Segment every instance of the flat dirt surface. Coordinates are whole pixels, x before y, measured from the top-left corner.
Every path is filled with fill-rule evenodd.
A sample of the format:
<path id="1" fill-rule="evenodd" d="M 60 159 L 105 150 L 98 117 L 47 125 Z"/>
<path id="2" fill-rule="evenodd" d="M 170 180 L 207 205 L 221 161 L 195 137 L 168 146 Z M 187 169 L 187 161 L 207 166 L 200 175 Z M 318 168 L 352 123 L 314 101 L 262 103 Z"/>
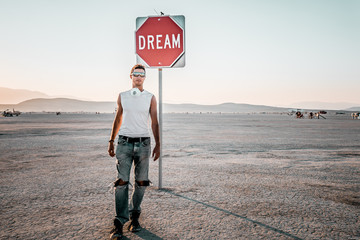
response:
<path id="1" fill-rule="evenodd" d="M 350 116 L 326 115 L 327 119 L 296 119 L 292 116 L 277 114 L 164 114 L 163 139 L 163 189 L 158 189 L 158 162 L 150 162 L 150 179 L 154 183 L 145 193 L 140 220 L 143 230 L 137 233 L 131 233 L 125 229 L 124 239 L 360 239 L 360 120 L 352 120 Z M 107 156 L 107 146 L 114 114 L 62 114 L 58 116 L 47 114 L 23 114 L 13 118 L 0 118 L 0 230 L 0 239 L 108 239 L 114 215 L 114 199 L 111 184 L 116 178 L 115 158 Z"/>

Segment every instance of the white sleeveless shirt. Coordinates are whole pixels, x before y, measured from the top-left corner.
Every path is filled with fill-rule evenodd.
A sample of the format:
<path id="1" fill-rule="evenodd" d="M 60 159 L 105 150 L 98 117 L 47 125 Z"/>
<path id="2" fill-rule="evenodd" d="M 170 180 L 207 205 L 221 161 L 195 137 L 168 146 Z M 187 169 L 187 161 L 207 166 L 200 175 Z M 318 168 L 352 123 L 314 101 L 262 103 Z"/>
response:
<path id="1" fill-rule="evenodd" d="M 150 123 L 150 105 L 153 94 L 145 90 L 142 92 L 139 91 L 131 92 L 135 90 L 131 90 L 120 93 L 121 103 L 123 109 L 122 122 L 119 132 L 119 135 L 123 135 L 129 137 L 150 137 L 149 127 Z"/>

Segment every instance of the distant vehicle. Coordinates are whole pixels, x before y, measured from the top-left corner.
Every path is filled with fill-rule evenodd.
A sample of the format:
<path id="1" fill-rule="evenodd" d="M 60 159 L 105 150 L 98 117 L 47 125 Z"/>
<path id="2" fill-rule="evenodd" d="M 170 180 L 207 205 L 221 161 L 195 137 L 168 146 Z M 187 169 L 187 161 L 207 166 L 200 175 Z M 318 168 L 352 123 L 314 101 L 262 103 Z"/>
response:
<path id="1" fill-rule="evenodd" d="M 288 111 L 288 115 L 295 115 L 296 118 L 304 118 L 304 110 L 302 109 L 289 109 Z"/>
<path id="2" fill-rule="evenodd" d="M 60 115 L 62 113 L 60 112 L 56 112 L 56 115 Z"/>
<path id="3" fill-rule="evenodd" d="M 11 111 L 8 109 L 2 112 L 2 116 L 7 117 L 19 116 L 21 113 L 20 111 L 15 111 L 13 108 L 13 111 Z"/>
<path id="4" fill-rule="evenodd" d="M 288 111 L 288 115 L 294 115 L 295 113 L 295 116 L 298 112 L 302 113 L 305 111 L 302 109 L 289 109 Z"/>
<path id="5" fill-rule="evenodd" d="M 298 111 L 294 114 L 296 114 L 296 118 L 304 118 L 304 116 L 302 112 Z"/>
<path id="6" fill-rule="evenodd" d="M 309 120 L 310 119 L 313 119 L 314 115 L 313 111 L 312 113 L 311 111 L 308 115 Z"/>
<path id="7" fill-rule="evenodd" d="M 327 119 L 325 117 L 320 114 L 327 114 L 327 112 L 325 111 L 320 111 L 316 113 L 315 112 L 315 117 L 318 119 L 320 119 L 321 116 L 323 119 Z"/>
<path id="8" fill-rule="evenodd" d="M 3 111 L 2 114 L 3 117 L 13 117 L 13 115 L 11 111 L 5 110 L 7 111 Z"/>
<path id="9" fill-rule="evenodd" d="M 355 113 L 351 113 L 352 119 L 359 119 L 360 113 L 360 112 L 353 112 Z"/>
<path id="10" fill-rule="evenodd" d="M 288 111 L 288 115 L 295 115 L 296 118 L 304 118 L 304 114 L 308 113 L 306 112 L 302 109 L 291 109 Z M 320 110 L 320 111 L 313 113 L 314 112 L 309 112 L 308 117 L 310 119 L 316 118 L 319 119 L 320 117 L 324 119 L 326 119 L 325 117 L 320 114 L 327 114 L 327 112 L 323 110 Z"/>

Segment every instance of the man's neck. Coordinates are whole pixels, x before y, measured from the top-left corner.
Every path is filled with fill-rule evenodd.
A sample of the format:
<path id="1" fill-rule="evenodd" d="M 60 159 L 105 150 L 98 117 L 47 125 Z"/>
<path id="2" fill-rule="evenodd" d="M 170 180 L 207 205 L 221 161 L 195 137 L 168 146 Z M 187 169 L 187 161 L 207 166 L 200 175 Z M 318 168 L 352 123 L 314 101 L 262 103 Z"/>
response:
<path id="1" fill-rule="evenodd" d="M 132 87 L 134 88 L 138 88 L 142 93 L 144 90 L 145 89 L 141 86 L 142 87 L 135 86 Z"/>

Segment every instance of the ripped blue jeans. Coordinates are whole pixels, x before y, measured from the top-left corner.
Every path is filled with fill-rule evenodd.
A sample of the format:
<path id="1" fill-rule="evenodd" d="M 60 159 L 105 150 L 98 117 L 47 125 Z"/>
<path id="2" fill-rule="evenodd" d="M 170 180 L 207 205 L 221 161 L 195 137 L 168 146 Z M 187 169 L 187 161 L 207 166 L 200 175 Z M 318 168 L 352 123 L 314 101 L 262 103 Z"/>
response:
<path id="1" fill-rule="evenodd" d="M 145 182 L 149 183 L 148 175 L 149 165 L 149 161 L 151 150 L 150 138 L 140 142 L 136 142 L 132 143 L 125 140 L 126 139 L 119 138 L 118 144 L 116 150 L 118 178 L 119 183 L 115 188 L 115 202 L 116 218 L 123 224 L 129 220 L 129 213 L 134 211 L 141 212 L 141 208 L 140 206 L 145 192 L 146 186 Z M 133 162 L 134 164 L 134 172 L 135 180 L 129 206 L 129 193 L 128 195 L 130 173 L 131 169 Z"/>

